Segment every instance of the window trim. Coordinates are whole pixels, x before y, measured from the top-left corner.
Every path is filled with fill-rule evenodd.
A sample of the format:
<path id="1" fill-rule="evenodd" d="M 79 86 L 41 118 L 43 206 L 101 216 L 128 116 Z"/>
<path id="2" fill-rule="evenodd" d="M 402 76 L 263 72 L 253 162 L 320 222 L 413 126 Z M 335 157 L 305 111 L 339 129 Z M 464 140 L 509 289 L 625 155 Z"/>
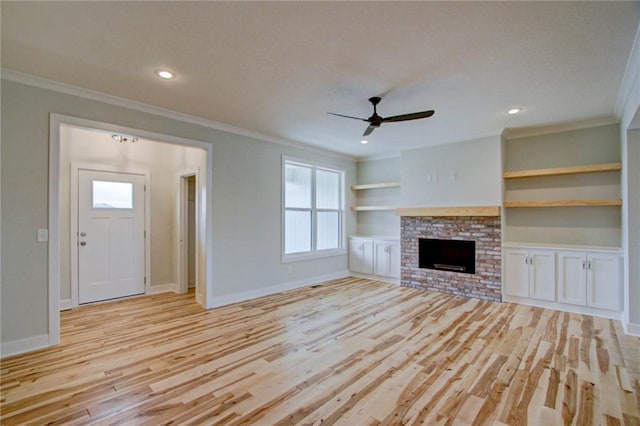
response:
<path id="1" fill-rule="evenodd" d="M 346 174 L 344 170 L 334 166 L 287 156 L 282 156 L 281 169 L 281 257 L 282 263 L 286 263 L 337 256 L 346 255 L 346 227 L 345 198 L 346 194 L 345 185 L 345 181 Z M 296 165 L 313 168 L 311 178 L 312 192 L 311 197 L 312 199 L 311 208 L 287 208 L 285 204 L 286 198 L 286 164 Z M 307 211 L 311 210 L 312 231 L 311 242 L 311 251 L 286 254 L 285 249 L 286 229 L 285 216 L 286 210 L 299 211 Z M 338 173 L 340 178 L 339 196 L 340 204 L 339 209 L 318 209 L 316 206 L 316 175 L 315 171 L 319 169 Z M 317 250 L 317 212 L 338 212 L 339 216 L 339 240 L 340 247 L 332 249 Z"/>

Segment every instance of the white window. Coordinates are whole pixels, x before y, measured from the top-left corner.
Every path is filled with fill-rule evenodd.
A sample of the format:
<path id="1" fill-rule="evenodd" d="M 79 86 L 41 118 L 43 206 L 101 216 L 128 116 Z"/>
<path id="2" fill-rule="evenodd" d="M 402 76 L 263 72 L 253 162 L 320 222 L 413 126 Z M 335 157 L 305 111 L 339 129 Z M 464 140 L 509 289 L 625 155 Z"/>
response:
<path id="1" fill-rule="evenodd" d="M 312 257 L 319 257 L 343 253 L 343 230 L 344 226 L 343 199 L 344 172 L 319 166 L 292 160 L 285 159 L 283 163 L 283 256 L 283 260 L 288 261 Z"/>
<path id="2" fill-rule="evenodd" d="M 125 182 L 101 181 L 95 180 L 92 183 L 92 188 L 93 208 L 108 208 L 131 209 L 133 208 L 133 183 Z"/>

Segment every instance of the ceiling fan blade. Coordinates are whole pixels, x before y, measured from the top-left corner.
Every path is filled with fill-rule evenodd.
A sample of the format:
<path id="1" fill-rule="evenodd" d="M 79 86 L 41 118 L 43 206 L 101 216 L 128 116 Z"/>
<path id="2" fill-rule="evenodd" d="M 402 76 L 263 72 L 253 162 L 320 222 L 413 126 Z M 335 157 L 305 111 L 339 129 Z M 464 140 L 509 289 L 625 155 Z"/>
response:
<path id="1" fill-rule="evenodd" d="M 370 127 L 369 125 L 363 134 L 363 137 L 366 136 L 370 135 L 378 126 L 374 126 L 370 125 Z"/>
<path id="2" fill-rule="evenodd" d="M 348 118 L 353 119 L 364 121 L 368 121 L 367 119 L 363 119 L 363 118 L 356 117 L 340 114 L 328 112 L 328 114 L 340 117 Z"/>
<path id="3" fill-rule="evenodd" d="M 382 118 L 382 122 L 395 122 L 406 121 L 425 118 L 431 117 L 435 111 L 433 110 L 429 110 L 427 111 L 419 112 L 400 115 L 389 117 Z"/>

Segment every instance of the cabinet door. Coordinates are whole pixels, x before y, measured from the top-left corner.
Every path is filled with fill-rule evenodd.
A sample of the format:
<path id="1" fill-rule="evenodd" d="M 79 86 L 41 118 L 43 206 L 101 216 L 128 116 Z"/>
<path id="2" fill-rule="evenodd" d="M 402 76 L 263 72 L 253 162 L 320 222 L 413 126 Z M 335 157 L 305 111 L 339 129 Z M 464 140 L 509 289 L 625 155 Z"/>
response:
<path id="1" fill-rule="evenodd" d="M 388 245 L 386 241 L 376 241 L 374 244 L 374 274 L 381 276 L 389 276 L 389 260 Z"/>
<path id="2" fill-rule="evenodd" d="M 504 290 L 507 295 L 523 297 L 529 297 L 529 265 L 527 264 L 528 250 L 522 249 L 509 248 L 505 250 L 505 281 Z"/>
<path id="3" fill-rule="evenodd" d="M 375 241 L 374 246 L 374 274 L 380 276 L 395 278 L 400 278 L 400 246 L 398 242 L 386 240 L 388 241 Z"/>
<path id="4" fill-rule="evenodd" d="M 349 246 L 349 269 L 354 272 L 362 273 L 365 268 L 364 249 L 364 241 L 360 240 L 352 239 Z"/>
<path id="5" fill-rule="evenodd" d="M 564 303 L 586 306 L 586 255 L 580 252 L 558 251 L 558 268 L 557 272 L 558 290 L 558 301 Z"/>
<path id="6" fill-rule="evenodd" d="M 373 274 L 374 270 L 374 264 L 373 241 L 369 240 L 364 240 L 363 244 L 362 265 L 361 272 L 365 274 Z"/>
<path id="7" fill-rule="evenodd" d="M 587 261 L 587 305 L 592 307 L 611 310 L 620 310 L 620 257 L 616 255 L 603 253 L 588 254 Z"/>
<path id="8" fill-rule="evenodd" d="M 354 272 L 366 274 L 373 274 L 373 243 L 371 240 L 361 239 L 351 239 L 349 249 L 349 269 Z"/>
<path id="9" fill-rule="evenodd" d="M 529 256 L 530 260 L 529 275 L 529 293 L 532 298 L 549 301 L 555 301 L 556 285 L 556 281 L 555 252 L 544 250 L 531 250 Z"/>
<path id="10" fill-rule="evenodd" d="M 393 278 L 400 278 L 401 274 L 401 249 L 399 241 L 388 241 L 389 267 L 389 276 Z"/>

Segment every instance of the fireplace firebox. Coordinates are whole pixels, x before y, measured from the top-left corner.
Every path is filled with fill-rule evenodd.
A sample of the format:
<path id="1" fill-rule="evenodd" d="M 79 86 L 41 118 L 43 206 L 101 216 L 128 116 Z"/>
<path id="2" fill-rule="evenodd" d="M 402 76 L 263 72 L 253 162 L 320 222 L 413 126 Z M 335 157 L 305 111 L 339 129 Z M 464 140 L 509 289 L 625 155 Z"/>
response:
<path id="1" fill-rule="evenodd" d="M 442 270 L 456 272 L 460 273 L 475 274 L 475 241 L 463 240 L 451 240 L 419 238 L 419 268 Z"/>

